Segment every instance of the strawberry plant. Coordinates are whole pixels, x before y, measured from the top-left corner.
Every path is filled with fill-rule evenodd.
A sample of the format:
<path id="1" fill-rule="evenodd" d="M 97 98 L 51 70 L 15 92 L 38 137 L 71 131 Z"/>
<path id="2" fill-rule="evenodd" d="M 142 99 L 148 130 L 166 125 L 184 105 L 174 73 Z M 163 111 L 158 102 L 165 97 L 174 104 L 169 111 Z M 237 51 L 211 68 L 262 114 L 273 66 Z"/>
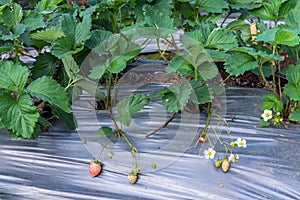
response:
<path id="1" fill-rule="evenodd" d="M 0 107 L 1 111 L 0 120 L 1 125 L 6 128 L 11 135 L 15 137 L 31 138 L 37 136 L 40 131 L 38 123 L 44 120 L 39 114 L 39 110 L 33 104 L 31 97 L 36 97 L 45 101 L 52 105 L 64 110 L 67 114 L 71 112 L 69 105 L 69 99 L 65 90 L 54 80 L 50 77 L 44 76 L 31 82 L 29 78 L 30 73 L 28 68 L 14 63 L 10 61 L 1 61 L 0 64 L 0 87 L 1 91 L 0 100 Z"/>
<path id="2" fill-rule="evenodd" d="M 299 74 L 299 57 L 298 53 L 300 40 L 299 33 L 298 12 L 300 7 L 298 1 L 287 1 L 276 0 L 270 1 L 259 7 L 248 9 L 248 13 L 241 16 L 238 20 L 228 24 L 227 28 L 238 32 L 240 40 L 241 47 L 233 48 L 228 51 L 228 55 L 225 60 L 225 67 L 227 72 L 232 75 L 238 75 L 242 74 L 246 71 L 251 70 L 260 75 L 264 81 L 266 86 L 272 93 L 266 93 L 263 97 L 263 101 L 261 107 L 264 112 L 260 121 L 260 126 L 267 126 L 271 124 L 278 125 L 284 120 L 300 121 L 299 114 L 299 106 L 300 94 L 299 85 L 300 81 Z M 246 25 L 248 28 L 248 34 L 242 34 L 245 30 Z M 241 20 L 249 18 L 249 24 Z M 291 64 L 285 64 L 289 59 Z M 268 26 L 266 22 L 273 25 Z"/>

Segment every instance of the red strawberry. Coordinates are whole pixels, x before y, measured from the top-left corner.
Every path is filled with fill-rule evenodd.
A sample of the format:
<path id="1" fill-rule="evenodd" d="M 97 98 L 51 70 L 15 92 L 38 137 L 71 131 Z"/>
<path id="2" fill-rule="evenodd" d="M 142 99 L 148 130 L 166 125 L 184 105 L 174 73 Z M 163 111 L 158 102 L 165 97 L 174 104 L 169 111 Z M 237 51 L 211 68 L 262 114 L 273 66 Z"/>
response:
<path id="1" fill-rule="evenodd" d="M 101 173 L 102 168 L 101 164 L 102 165 L 100 161 L 98 160 L 92 160 L 90 163 L 89 168 L 89 172 L 92 177 L 96 177 L 97 176 Z"/>
<path id="2" fill-rule="evenodd" d="M 130 184 L 135 184 L 137 182 L 138 176 L 137 174 L 133 173 L 129 173 L 128 175 L 128 179 Z"/>

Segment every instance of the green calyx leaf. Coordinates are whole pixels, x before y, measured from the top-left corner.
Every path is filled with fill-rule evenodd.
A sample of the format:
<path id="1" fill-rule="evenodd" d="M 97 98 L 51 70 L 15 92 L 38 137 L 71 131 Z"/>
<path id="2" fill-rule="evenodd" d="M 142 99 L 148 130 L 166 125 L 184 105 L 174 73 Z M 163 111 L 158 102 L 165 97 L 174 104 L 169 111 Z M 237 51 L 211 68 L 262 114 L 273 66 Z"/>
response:
<path id="1" fill-rule="evenodd" d="M 9 93 L 5 93 L 0 96 L 0 110 L 2 111 L 0 115 L 0 121 L 5 124 L 5 127 L 10 130 L 15 137 L 31 138 L 35 136 L 36 123 L 39 118 L 39 114 L 38 109 L 34 106 L 32 101 L 29 95 L 23 93 L 16 99 L 12 97 Z"/>
<path id="2" fill-rule="evenodd" d="M 265 94 L 264 94 L 262 98 L 263 100 L 262 104 L 261 105 L 261 109 L 264 110 L 272 110 L 272 109 L 276 112 L 281 112 L 283 108 L 284 105 L 283 104 L 275 94 L 271 93 L 267 93 Z"/>
<path id="3" fill-rule="evenodd" d="M 167 111 L 172 112 L 178 112 L 179 110 L 183 110 L 183 109 L 186 105 L 190 97 L 192 91 L 192 87 L 188 81 L 184 81 L 183 83 L 176 83 L 168 87 L 169 92 L 164 94 L 163 99 L 162 97 L 162 102 L 165 107 Z M 196 101 L 196 98 L 193 99 Z"/>
<path id="4" fill-rule="evenodd" d="M 287 96 L 290 100 L 299 101 L 300 101 L 300 65 L 295 65 L 297 66 L 289 66 L 289 67 L 286 73 L 286 77 L 288 81 L 288 82 L 284 87 L 284 89 L 283 94 Z"/>
<path id="5" fill-rule="evenodd" d="M 33 96 L 39 98 L 52 104 L 60 108 L 67 113 L 71 112 L 69 105 L 69 99 L 68 94 L 65 89 L 58 84 L 55 80 L 50 77 L 43 76 L 29 84 L 28 88 L 27 86 L 27 91 Z"/>
<path id="6" fill-rule="evenodd" d="M 131 117 L 130 115 L 138 112 L 144 108 L 149 102 L 150 100 L 146 95 L 142 94 L 133 94 L 131 95 L 126 97 L 119 102 L 118 102 L 117 106 L 117 110 L 119 115 L 120 116 L 116 119 L 124 125 L 127 126 L 129 126 L 131 122 Z"/>
<path id="7" fill-rule="evenodd" d="M 0 68 L 0 87 L 1 89 L 5 89 L 20 93 L 23 89 L 28 80 L 29 74 L 30 74 L 28 68 L 14 63 L 9 61 L 0 61 L 0 63 L 2 66 Z"/>

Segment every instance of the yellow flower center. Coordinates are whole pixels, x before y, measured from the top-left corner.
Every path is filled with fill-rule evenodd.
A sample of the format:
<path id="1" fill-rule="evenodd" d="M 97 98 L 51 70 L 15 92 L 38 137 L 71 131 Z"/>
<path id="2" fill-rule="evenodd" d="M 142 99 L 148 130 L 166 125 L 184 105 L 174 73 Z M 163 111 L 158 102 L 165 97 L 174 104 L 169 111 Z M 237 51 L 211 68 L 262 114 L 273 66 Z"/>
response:
<path id="1" fill-rule="evenodd" d="M 243 146 L 244 144 L 242 140 L 241 142 L 240 140 L 239 145 Z"/>
<path id="2" fill-rule="evenodd" d="M 208 152 L 207 155 L 210 156 L 212 155 L 212 152 Z"/>
<path id="3" fill-rule="evenodd" d="M 266 113 L 265 117 L 266 116 L 268 119 L 270 117 L 270 113 Z"/>

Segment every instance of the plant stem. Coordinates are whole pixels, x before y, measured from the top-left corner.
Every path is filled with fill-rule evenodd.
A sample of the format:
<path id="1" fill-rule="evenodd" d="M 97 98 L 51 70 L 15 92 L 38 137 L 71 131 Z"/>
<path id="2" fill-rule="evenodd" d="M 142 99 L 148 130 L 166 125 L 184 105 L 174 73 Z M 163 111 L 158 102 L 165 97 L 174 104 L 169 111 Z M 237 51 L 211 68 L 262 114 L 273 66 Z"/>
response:
<path id="1" fill-rule="evenodd" d="M 227 20 L 230 15 L 230 13 L 228 13 L 225 17 L 220 26 L 222 28 L 226 20 Z"/>
<path id="2" fill-rule="evenodd" d="M 159 39 L 156 39 L 157 47 L 158 47 L 158 51 L 161 57 L 162 59 L 163 57 L 163 59 L 167 64 L 168 62 L 168 61 L 163 54 L 164 54 L 161 50 L 160 44 L 159 43 Z"/>
<path id="3" fill-rule="evenodd" d="M 110 137 L 106 142 L 103 146 L 102 144 L 102 148 L 97 159 L 98 160 L 99 160 L 101 156 L 104 151 L 105 147 L 106 149 L 107 147 L 112 140 L 113 140 L 116 135 L 116 133 L 113 133 Z"/>
<path id="4" fill-rule="evenodd" d="M 156 129 L 153 130 L 149 132 L 148 133 L 145 137 L 149 137 L 155 134 L 163 128 L 167 126 L 175 117 L 177 113 L 178 112 L 174 112 L 170 118 L 162 125 Z"/>
<path id="5" fill-rule="evenodd" d="M 262 70 L 262 64 L 258 64 L 258 68 L 263 79 L 267 87 L 269 87 L 276 96 L 278 97 L 278 95 L 276 89 L 274 89 L 274 87 L 269 85 L 268 81 L 267 81 L 265 76 Z"/>
<path id="6" fill-rule="evenodd" d="M 207 132 L 210 124 L 212 111 L 211 108 L 211 103 L 209 103 L 208 106 L 207 110 L 206 108 L 207 116 L 206 123 L 204 129 L 199 132 L 199 136 L 197 141 L 195 145 L 194 144 L 194 148 L 198 145 L 199 141 L 200 136 L 201 137 L 203 137 L 207 136 Z M 210 142 L 209 138 L 208 136 L 208 139 Z"/>

